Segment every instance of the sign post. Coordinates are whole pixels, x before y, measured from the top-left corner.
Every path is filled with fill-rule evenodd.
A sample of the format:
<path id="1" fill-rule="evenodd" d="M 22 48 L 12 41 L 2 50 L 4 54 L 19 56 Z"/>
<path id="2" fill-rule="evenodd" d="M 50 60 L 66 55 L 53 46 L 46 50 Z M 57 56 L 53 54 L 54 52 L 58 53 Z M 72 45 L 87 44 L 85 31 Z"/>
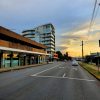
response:
<path id="1" fill-rule="evenodd" d="M 97 63 L 98 69 L 98 74 L 99 72 L 99 53 L 97 53 L 97 61 L 98 65 Z"/>
<path id="2" fill-rule="evenodd" d="M 100 39 L 99 41 L 99 48 L 100 46 Z"/>

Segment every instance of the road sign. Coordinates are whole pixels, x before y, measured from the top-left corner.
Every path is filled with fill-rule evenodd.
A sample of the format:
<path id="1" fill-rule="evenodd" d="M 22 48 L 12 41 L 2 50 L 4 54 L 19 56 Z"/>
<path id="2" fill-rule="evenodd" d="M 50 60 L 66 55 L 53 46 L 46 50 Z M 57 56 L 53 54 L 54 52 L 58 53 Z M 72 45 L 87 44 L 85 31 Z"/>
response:
<path id="1" fill-rule="evenodd" d="M 100 46 L 100 39 L 99 41 L 99 48 Z"/>

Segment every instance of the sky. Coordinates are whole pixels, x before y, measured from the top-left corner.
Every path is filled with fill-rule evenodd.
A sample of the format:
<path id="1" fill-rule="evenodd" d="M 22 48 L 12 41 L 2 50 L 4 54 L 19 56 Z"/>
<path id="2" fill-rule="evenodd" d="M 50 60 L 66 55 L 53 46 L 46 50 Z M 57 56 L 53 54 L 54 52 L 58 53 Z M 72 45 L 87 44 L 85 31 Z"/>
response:
<path id="1" fill-rule="evenodd" d="M 81 56 L 81 42 L 83 39 L 84 43 L 84 55 L 91 54 L 89 53 L 96 52 L 100 52 L 99 42 L 98 42 L 100 38 L 100 13 L 99 9 L 93 25 L 91 28 L 90 32 L 88 32 L 89 27 L 94 5 L 95 0 L 0 0 L 0 25 L 20 34 L 24 29 L 28 29 L 36 27 L 42 25 L 42 24 L 51 23 L 53 24 L 55 28 L 56 40 L 56 50 L 60 50 L 63 53 L 68 52 L 70 56 Z M 98 0 L 98 3 L 100 3 L 100 0 Z"/>

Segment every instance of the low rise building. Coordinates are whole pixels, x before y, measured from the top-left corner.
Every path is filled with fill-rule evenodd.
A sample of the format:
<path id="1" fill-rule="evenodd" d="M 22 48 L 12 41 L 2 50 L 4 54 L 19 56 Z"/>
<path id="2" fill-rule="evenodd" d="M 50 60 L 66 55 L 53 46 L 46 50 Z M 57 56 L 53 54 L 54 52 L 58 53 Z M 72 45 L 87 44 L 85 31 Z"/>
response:
<path id="1" fill-rule="evenodd" d="M 47 48 L 45 45 L 38 43 L 35 41 L 31 40 L 16 33 L 11 31 L 11 30 L 5 28 L 1 26 L 0 27 L 0 68 L 3 67 L 11 67 L 20 66 L 29 65 L 33 64 L 46 62 L 46 58 L 48 55 L 46 51 L 46 47 Z"/>

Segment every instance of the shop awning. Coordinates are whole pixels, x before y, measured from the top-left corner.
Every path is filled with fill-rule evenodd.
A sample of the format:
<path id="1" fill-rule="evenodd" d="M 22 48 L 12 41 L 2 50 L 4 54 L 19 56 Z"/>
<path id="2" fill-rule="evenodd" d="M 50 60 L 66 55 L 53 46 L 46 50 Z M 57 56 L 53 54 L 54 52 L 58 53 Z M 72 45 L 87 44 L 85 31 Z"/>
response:
<path id="1" fill-rule="evenodd" d="M 12 48 L 4 47 L 0 46 L 0 50 L 8 51 L 19 52 L 23 53 L 36 54 L 45 55 L 49 55 L 51 54 L 37 52 L 31 51 L 23 50 Z"/>

